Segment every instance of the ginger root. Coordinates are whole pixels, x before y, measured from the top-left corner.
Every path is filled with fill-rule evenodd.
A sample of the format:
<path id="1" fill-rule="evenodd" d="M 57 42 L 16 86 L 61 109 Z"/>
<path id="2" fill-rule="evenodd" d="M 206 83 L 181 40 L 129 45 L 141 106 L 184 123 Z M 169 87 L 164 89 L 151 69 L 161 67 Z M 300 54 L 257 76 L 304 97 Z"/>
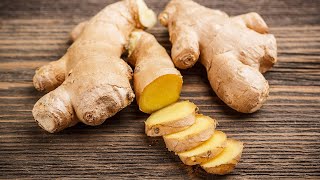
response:
<path id="1" fill-rule="evenodd" d="M 206 172 L 221 175 L 232 172 L 236 165 L 240 160 L 243 149 L 243 143 L 239 141 L 228 139 L 225 133 L 221 131 L 215 131 L 217 121 L 209 117 L 195 113 L 196 106 L 192 103 L 188 101 L 181 101 L 173 104 L 154 113 L 146 120 L 145 125 L 146 134 L 149 136 L 153 136 L 164 135 L 163 138 L 169 151 L 175 152 L 180 158 L 183 163 L 187 165 L 200 165 Z M 187 125 L 183 124 L 182 119 L 186 119 Z M 190 119 L 196 119 L 191 122 Z M 167 128 L 172 125 L 171 129 Z"/>
<path id="2" fill-rule="evenodd" d="M 230 17 L 224 12 L 217 10 L 213 10 L 202 6 L 190 0 L 171 0 L 159 17 L 161 23 L 168 28 L 172 45 L 172 58 L 175 65 L 179 68 L 184 69 L 192 67 L 201 55 L 201 62 L 206 68 L 209 81 L 213 89 L 219 98 L 223 100 L 228 106 L 240 112 L 247 113 L 251 113 L 257 111 L 261 107 L 268 97 L 269 89 L 268 83 L 262 74 L 271 68 L 277 60 L 277 49 L 275 37 L 271 34 L 267 34 L 268 28 L 261 16 L 256 13 L 250 13 L 234 17 Z"/>
<path id="3" fill-rule="evenodd" d="M 108 118 L 112 116 L 132 102 L 135 96 L 129 82 L 132 77 L 132 71 L 128 64 L 120 58 L 128 41 L 130 33 L 136 28 L 148 28 L 154 25 L 156 21 L 155 15 L 146 5 L 143 0 L 125 0 L 113 4 L 106 7 L 91 19 L 78 25 L 71 34 L 72 37 L 75 41 L 62 58 L 38 69 L 33 79 L 34 86 L 37 90 L 49 92 L 38 101 L 35 105 L 32 112 L 35 119 L 42 128 L 51 133 L 57 132 L 74 125 L 80 121 L 88 125 L 94 126 L 102 123 Z"/>
<path id="4" fill-rule="evenodd" d="M 151 113 L 155 111 L 171 104 L 175 102 L 179 99 L 181 91 L 183 80 L 181 75 L 179 71 L 175 68 L 173 63 L 170 57 L 167 53 L 165 49 L 158 43 L 154 36 L 146 32 L 140 30 L 132 32 L 129 41 L 129 63 L 135 66 L 134 73 L 134 89 L 138 105 L 141 111 L 147 113 Z"/>

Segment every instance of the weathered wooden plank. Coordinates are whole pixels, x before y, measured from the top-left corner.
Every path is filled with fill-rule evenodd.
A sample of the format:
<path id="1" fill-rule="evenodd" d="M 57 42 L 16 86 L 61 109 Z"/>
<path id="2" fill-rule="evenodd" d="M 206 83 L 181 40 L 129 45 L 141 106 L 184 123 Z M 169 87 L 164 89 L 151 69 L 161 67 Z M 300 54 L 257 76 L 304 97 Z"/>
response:
<path id="1" fill-rule="evenodd" d="M 271 25 L 303 25 L 307 24 L 316 25 L 320 23 L 319 15 L 318 2 L 317 0 L 296 0 L 292 1 L 288 0 L 277 1 L 273 0 L 272 1 L 256 0 L 255 1 L 247 0 L 212 1 L 208 0 L 198 0 L 196 1 L 208 7 L 224 10 L 232 15 L 235 15 L 252 11 L 256 11 L 264 16 L 267 21 L 271 23 Z M 67 19 L 75 19 L 92 16 L 106 5 L 115 2 L 117 0 L 103 0 L 99 1 L 93 0 L 68 0 L 70 1 L 58 0 L 53 1 L 47 0 L 28 0 L 28 4 L 23 0 L 2 0 L 0 7 L 0 16 L 12 19 L 32 19 L 40 17 L 52 19 L 56 18 Z M 146 0 L 149 6 L 159 13 L 169 0 Z"/>

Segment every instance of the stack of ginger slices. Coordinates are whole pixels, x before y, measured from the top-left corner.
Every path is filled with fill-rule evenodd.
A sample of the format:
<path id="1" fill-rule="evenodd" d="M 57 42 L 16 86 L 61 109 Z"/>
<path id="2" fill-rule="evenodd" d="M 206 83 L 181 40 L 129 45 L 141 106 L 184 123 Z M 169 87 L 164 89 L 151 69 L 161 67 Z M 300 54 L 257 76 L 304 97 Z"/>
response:
<path id="1" fill-rule="evenodd" d="M 236 165 L 240 160 L 243 148 L 243 143 L 233 139 L 228 139 L 226 134 L 224 132 L 215 130 L 217 123 L 215 119 L 196 113 L 198 108 L 194 103 L 187 101 L 181 101 L 166 107 L 152 114 L 145 122 L 145 131 L 148 136 L 162 136 L 169 151 L 175 152 L 180 158 L 183 163 L 187 165 L 200 165 L 206 172 L 214 174 L 223 175 L 232 172 Z"/>

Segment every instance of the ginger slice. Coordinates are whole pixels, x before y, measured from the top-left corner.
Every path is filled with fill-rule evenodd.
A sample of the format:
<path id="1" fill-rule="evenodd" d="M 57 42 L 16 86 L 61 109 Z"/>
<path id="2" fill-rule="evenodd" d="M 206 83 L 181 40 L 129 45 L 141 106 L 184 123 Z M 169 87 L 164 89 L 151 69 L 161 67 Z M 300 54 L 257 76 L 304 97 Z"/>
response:
<path id="1" fill-rule="evenodd" d="M 183 130 L 189 127 L 193 124 L 195 123 L 195 115 L 197 107 L 194 103 L 187 101 L 182 101 L 173 104 L 162 109 L 154 113 L 146 120 L 145 125 L 145 131 L 148 136 L 160 136 L 178 132 Z"/>
<path id="2" fill-rule="evenodd" d="M 178 155 L 183 163 L 187 165 L 194 165 L 202 163 L 207 161 L 214 157 L 223 151 L 223 150 L 226 145 L 227 136 L 224 132 L 220 131 L 215 131 L 212 137 L 202 144 L 188 151 L 182 152 L 183 153 L 178 153 Z"/>
<path id="3" fill-rule="evenodd" d="M 197 114 L 199 115 L 196 115 L 196 120 L 194 124 L 189 128 L 183 131 L 176 133 L 163 136 L 167 149 L 178 153 L 181 152 L 189 150 L 201 144 L 206 141 L 213 135 L 216 125 L 216 120 L 213 119 L 207 116 L 201 115 Z"/>
<path id="4" fill-rule="evenodd" d="M 222 175 L 232 172 L 235 167 L 239 161 L 240 160 L 243 148 L 243 143 L 239 141 L 231 139 L 228 139 L 226 143 L 226 147 L 225 148 L 219 155 L 212 159 L 206 162 L 201 164 L 201 166 L 206 172 L 214 174 Z"/>

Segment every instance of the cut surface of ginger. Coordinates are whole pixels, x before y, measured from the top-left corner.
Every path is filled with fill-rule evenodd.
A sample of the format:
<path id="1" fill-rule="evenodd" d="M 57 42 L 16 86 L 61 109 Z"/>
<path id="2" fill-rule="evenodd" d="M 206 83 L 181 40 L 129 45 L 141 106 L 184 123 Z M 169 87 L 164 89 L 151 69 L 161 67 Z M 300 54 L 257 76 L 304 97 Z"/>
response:
<path id="1" fill-rule="evenodd" d="M 213 135 L 215 127 L 216 127 L 216 121 L 213 119 L 207 116 L 201 115 L 197 114 L 199 115 L 196 115 L 196 120 L 194 124 L 188 128 L 182 131 L 176 133 L 163 136 L 165 143 L 167 147 L 170 151 L 179 152 L 186 151 L 191 149 L 197 146 L 207 140 Z"/>
<path id="2" fill-rule="evenodd" d="M 205 130 L 209 127 L 211 127 L 216 123 L 215 120 L 214 120 L 210 118 L 210 119 L 206 116 L 200 115 L 196 115 L 196 122 L 189 128 L 183 131 L 176 133 L 164 136 L 167 138 L 172 138 L 183 139 L 187 138 L 193 134 L 197 134 Z"/>
<path id="3" fill-rule="evenodd" d="M 232 171 L 239 160 L 240 160 L 243 148 L 243 143 L 239 141 L 231 139 L 227 139 L 226 146 L 222 152 L 218 155 L 210 160 L 206 162 L 201 164 L 201 167 L 207 171 L 209 173 L 218 174 L 222 174 L 220 175 L 226 174 Z"/>
<path id="4" fill-rule="evenodd" d="M 146 125 L 150 125 L 150 126 L 169 122 L 184 118 L 191 114 L 195 112 L 196 108 L 197 108 L 196 105 L 188 101 L 180 101 L 182 102 L 178 102 L 166 107 L 150 115 L 150 117 L 145 121 Z"/>
<path id="5" fill-rule="evenodd" d="M 149 136 L 160 136 L 175 133 L 183 130 L 189 127 L 193 124 L 194 124 L 196 117 L 195 118 L 196 109 L 196 105 L 188 101 L 183 101 L 171 105 L 165 108 L 154 113 L 149 117 L 145 123 L 145 133 Z"/>
<path id="6" fill-rule="evenodd" d="M 147 86 L 144 89 L 139 100 L 139 106 L 142 112 L 151 113 L 155 111 L 165 107 L 175 102 L 179 99 L 182 86 L 183 83 L 182 76 L 174 74 L 169 74 L 161 76 L 160 77 L 156 79 Z"/>
<path id="7" fill-rule="evenodd" d="M 221 131 L 215 131 L 213 135 L 206 141 L 200 145 L 188 151 L 183 152 L 178 154 L 178 155 L 184 164 L 191 165 L 199 164 L 205 162 L 214 157 L 221 152 L 222 152 L 226 144 L 227 137 L 226 134 Z"/>

